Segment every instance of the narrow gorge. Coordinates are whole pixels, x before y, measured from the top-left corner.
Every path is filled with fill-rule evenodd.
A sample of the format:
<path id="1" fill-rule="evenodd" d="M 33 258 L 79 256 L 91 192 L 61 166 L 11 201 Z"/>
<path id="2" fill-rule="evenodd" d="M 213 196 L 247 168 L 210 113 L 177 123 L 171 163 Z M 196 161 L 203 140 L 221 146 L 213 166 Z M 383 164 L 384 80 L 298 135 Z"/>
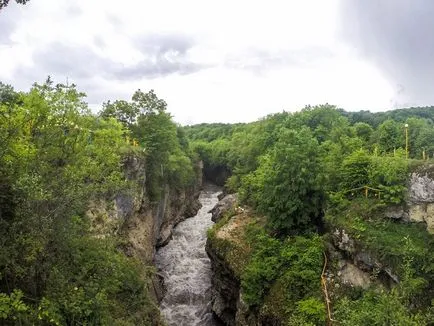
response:
<path id="1" fill-rule="evenodd" d="M 176 226 L 173 231 L 172 238 L 168 244 L 157 251 L 156 256 L 156 264 L 159 271 L 164 277 L 165 294 L 160 305 L 162 314 L 169 326 L 183 325 L 214 326 L 219 324 L 214 320 L 211 310 L 211 268 L 210 261 L 205 251 L 207 229 L 212 226 L 210 210 L 216 205 L 220 188 L 207 183 L 199 196 L 199 200 L 202 205 L 196 216 L 187 219 Z"/>

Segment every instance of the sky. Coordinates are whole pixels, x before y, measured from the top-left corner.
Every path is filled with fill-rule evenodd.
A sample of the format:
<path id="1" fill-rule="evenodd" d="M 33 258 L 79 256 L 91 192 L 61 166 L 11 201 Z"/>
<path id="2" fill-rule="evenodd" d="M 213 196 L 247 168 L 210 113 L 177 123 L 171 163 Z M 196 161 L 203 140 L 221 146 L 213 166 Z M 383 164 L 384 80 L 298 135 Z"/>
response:
<path id="1" fill-rule="evenodd" d="M 56 83 L 76 83 L 78 88 L 86 93 L 89 106 L 96 112 L 106 100 L 130 99 L 135 90 L 153 90 L 168 103 L 168 110 L 179 124 L 192 124 L 206 122 L 249 122 L 275 112 L 299 110 L 305 106 L 329 103 L 350 111 L 361 110 L 381 111 L 403 107 L 432 105 L 434 101 L 434 11 L 434 0 L 278 0 L 258 1 L 161 0 L 157 1 L 139 0 L 118 1 L 104 0 L 32 0 L 24 7 L 11 0 L 11 4 L 0 12 L 0 81 L 10 84 L 18 90 L 28 90 L 35 81 L 43 82 L 49 74 Z"/>

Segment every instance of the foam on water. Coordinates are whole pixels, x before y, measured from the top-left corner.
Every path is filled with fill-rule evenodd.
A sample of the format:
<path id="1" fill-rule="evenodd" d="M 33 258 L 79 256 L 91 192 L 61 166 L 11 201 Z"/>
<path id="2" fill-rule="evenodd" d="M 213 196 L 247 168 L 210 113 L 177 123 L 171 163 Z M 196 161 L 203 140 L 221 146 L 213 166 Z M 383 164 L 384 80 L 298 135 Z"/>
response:
<path id="1" fill-rule="evenodd" d="M 211 214 L 207 212 L 212 209 L 218 201 L 219 188 L 212 186 L 206 186 L 199 198 L 202 205 L 196 216 L 179 223 L 174 230 L 172 239 L 166 246 L 159 249 L 156 255 L 156 266 L 164 277 L 166 289 L 166 294 L 162 300 L 160 308 L 169 326 L 176 325 L 195 326 L 214 326 L 218 324 L 213 318 L 211 311 L 211 269 L 210 262 L 205 250 L 206 238 L 206 230 L 212 226 Z"/>

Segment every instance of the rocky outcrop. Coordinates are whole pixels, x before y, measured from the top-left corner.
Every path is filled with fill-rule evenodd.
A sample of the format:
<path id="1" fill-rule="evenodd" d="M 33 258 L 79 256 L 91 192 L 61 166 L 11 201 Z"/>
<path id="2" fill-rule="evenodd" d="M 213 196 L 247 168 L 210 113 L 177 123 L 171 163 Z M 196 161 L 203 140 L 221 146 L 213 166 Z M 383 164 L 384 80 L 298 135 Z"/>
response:
<path id="1" fill-rule="evenodd" d="M 369 285 L 366 276 L 372 275 L 374 274 L 382 276 L 383 282 L 388 285 L 399 282 L 399 278 L 395 272 L 380 259 L 376 253 L 367 251 L 360 241 L 352 237 L 343 229 L 336 228 L 331 235 L 331 243 L 338 252 L 332 253 L 335 257 L 333 258 L 341 263 L 339 263 L 338 275 L 343 283 L 348 283 L 354 286 L 360 286 L 364 287 Z M 334 251 L 334 248 L 329 248 L 329 252 Z"/>
<path id="2" fill-rule="evenodd" d="M 87 215 L 91 218 L 95 233 L 99 236 L 105 236 L 109 234 L 121 234 L 126 239 L 123 249 L 126 255 L 138 258 L 147 265 L 153 265 L 154 256 L 157 246 L 163 246 L 170 240 L 173 228 L 184 219 L 195 215 L 201 206 L 198 200 L 200 190 L 202 183 L 202 172 L 199 167 L 196 185 L 183 189 L 172 189 L 166 184 L 160 200 L 152 203 L 147 196 L 145 184 L 146 180 L 145 161 L 132 155 L 124 161 L 124 175 L 134 185 L 128 192 L 116 194 L 112 199 L 101 199 L 90 203 Z M 160 278 L 156 276 L 152 281 L 153 291 L 151 291 L 156 300 L 162 299 L 163 289 Z"/>
<path id="3" fill-rule="evenodd" d="M 424 223 L 427 225 L 427 232 L 434 234 L 434 165 L 430 164 L 416 168 L 410 175 L 409 179 L 407 196 L 405 201 L 402 205 L 392 206 L 388 207 L 385 211 L 385 217 L 407 222 Z"/>
<path id="4" fill-rule="evenodd" d="M 214 314 L 226 325 L 235 325 L 235 317 L 237 310 L 237 304 L 240 293 L 240 280 L 237 278 L 225 259 L 220 255 L 218 253 L 209 240 L 207 243 L 206 250 L 210 259 L 213 273 L 212 282 L 212 309 Z"/>
<path id="5" fill-rule="evenodd" d="M 410 175 L 408 194 L 408 201 L 416 203 L 423 202 L 427 203 L 428 202 L 434 203 L 434 166 L 433 164 L 420 167 Z"/>
<path id="6" fill-rule="evenodd" d="M 163 198 L 160 202 L 156 213 L 157 219 L 157 223 L 156 227 L 158 234 L 156 245 L 158 247 L 166 245 L 171 239 L 173 228 L 180 222 L 186 218 L 195 216 L 201 206 L 198 200 L 198 188 L 189 189 L 186 191 L 174 191 L 167 187 L 166 188 Z"/>
<path id="7" fill-rule="evenodd" d="M 231 210 L 234 210 L 236 205 L 238 202 L 238 195 L 236 194 L 229 194 L 222 198 L 217 204 L 209 213 L 213 214 L 212 215 L 212 221 L 216 223 L 217 222 L 223 217 L 223 215 Z"/>
<path id="8" fill-rule="evenodd" d="M 410 221 L 419 222 L 426 222 L 428 232 L 434 233 L 434 164 L 421 166 L 413 172 L 410 177 L 407 202 L 408 206 L 408 217 Z"/>
<path id="9" fill-rule="evenodd" d="M 244 236 L 247 227 L 251 221 L 248 211 L 243 211 L 239 210 L 236 214 L 230 218 L 226 224 L 217 228 L 215 227 L 209 235 L 206 246 L 206 250 L 210 259 L 213 274 L 212 281 L 212 309 L 215 315 L 226 325 L 245 325 L 242 320 L 248 319 L 249 312 L 242 299 L 242 295 L 240 291 L 240 280 L 242 272 L 249 258 L 250 252 L 250 248 L 246 243 Z M 226 207 L 222 202 L 215 207 Z M 232 199 L 237 196 L 231 196 Z M 227 199 L 226 203 L 231 201 Z"/>

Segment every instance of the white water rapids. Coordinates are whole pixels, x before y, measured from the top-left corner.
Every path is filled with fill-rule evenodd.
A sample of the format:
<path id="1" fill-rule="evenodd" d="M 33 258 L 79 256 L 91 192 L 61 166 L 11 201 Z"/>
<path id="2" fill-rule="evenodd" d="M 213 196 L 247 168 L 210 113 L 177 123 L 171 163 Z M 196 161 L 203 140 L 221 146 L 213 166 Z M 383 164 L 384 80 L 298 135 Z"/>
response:
<path id="1" fill-rule="evenodd" d="M 212 226 L 210 211 L 218 201 L 219 188 L 207 185 L 201 193 L 199 199 L 202 205 L 196 216 L 185 220 L 177 225 L 173 232 L 173 238 L 166 246 L 159 249 L 156 255 L 156 266 L 164 277 L 166 292 L 160 306 L 161 311 L 168 325 L 184 326 L 213 326 L 218 325 L 211 314 L 211 270 L 210 261 L 205 250 L 207 236 L 205 231 Z"/>

